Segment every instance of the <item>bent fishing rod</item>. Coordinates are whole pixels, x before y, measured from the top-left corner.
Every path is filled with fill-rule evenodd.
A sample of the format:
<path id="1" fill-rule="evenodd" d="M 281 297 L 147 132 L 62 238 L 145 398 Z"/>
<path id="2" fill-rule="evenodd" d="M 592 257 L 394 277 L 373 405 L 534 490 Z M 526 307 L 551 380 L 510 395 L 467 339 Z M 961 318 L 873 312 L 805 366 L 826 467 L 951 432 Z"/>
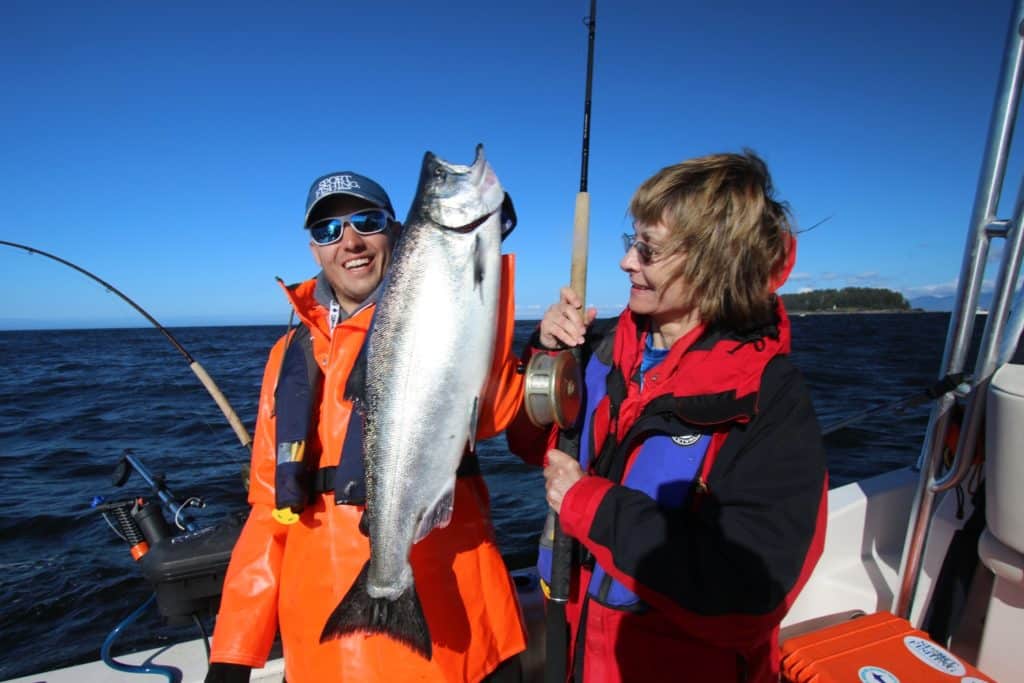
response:
<path id="1" fill-rule="evenodd" d="M 75 270 L 95 281 L 130 305 L 163 334 L 187 361 L 190 368 L 217 404 L 241 443 L 246 448 L 251 450 L 252 439 L 227 399 L 213 380 L 199 362 L 195 360 L 178 340 L 150 314 L 129 297 L 111 284 L 85 269 L 69 261 L 48 252 L 25 245 L 0 239 L 0 244 L 25 251 L 31 254 L 38 254 Z"/>

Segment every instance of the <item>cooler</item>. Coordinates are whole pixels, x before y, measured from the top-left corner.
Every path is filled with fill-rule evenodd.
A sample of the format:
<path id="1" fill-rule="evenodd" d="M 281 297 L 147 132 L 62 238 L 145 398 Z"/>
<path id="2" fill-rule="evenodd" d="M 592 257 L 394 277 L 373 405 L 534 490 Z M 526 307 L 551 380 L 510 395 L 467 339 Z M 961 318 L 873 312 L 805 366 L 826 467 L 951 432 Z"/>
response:
<path id="1" fill-rule="evenodd" d="M 926 633 L 912 628 L 908 621 L 886 612 L 879 612 L 789 639 L 781 647 L 782 680 L 791 683 L 836 683 L 843 682 L 886 683 L 996 683 L 992 679 L 955 655 L 931 641 Z"/>

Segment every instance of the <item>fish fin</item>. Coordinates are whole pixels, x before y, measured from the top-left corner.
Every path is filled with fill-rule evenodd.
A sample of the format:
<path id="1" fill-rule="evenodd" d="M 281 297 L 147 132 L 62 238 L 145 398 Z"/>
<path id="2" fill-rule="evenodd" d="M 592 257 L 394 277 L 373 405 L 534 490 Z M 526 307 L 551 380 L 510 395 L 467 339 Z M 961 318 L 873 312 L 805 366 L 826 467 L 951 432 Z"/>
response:
<path id="1" fill-rule="evenodd" d="M 485 250 L 483 246 L 480 234 L 475 234 L 473 261 L 473 276 L 474 280 L 473 284 L 474 288 L 480 290 L 482 297 L 483 295 L 482 285 L 485 274 Z"/>
<path id="2" fill-rule="evenodd" d="M 467 448 L 469 452 L 475 454 L 475 447 L 479 416 L 479 397 L 474 397 L 474 401 L 470 416 L 469 429 L 467 439 Z"/>
<path id="3" fill-rule="evenodd" d="M 371 326 L 364 340 L 345 385 L 344 397 L 357 406 L 365 406 L 369 339 L 372 332 L 372 321 Z"/>
<path id="4" fill-rule="evenodd" d="M 368 576 L 369 562 L 367 562 L 352 586 L 326 621 L 320 637 L 321 644 L 352 633 L 382 634 L 404 644 L 429 661 L 432 657 L 432 646 L 429 630 L 413 583 L 394 601 L 371 597 L 368 592 Z"/>
<path id="5" fill-rule="evenodd" d="M 517 216 L 510 196 L 506 191 L 501 208 L 501 237 L 502 243 L 512 232 L 517 224 Z"/>
<path id="6" fill-rule="evenodd" d="M 418 542 L 424 538 L 434 529 L 447 527 L 452 518 L 454 502 L 454 486 L 443 493 L 439 500 L 425 512 L 417 527 L 413 543 Z"/>

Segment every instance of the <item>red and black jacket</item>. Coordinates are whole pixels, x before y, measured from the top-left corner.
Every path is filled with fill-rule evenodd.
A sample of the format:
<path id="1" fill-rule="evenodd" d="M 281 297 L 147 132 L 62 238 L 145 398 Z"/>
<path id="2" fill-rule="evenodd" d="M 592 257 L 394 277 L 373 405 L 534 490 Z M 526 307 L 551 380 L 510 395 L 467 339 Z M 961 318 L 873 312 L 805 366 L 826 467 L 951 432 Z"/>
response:
<path id="1" fill-rule="evenodd" d="M 564 530 L 579 541 L 592 559 L 576 569 L 576 590 L 569 609 L 577 658 L 586 681 L 645 680 L 776 680 L 778 675 L 777 628 L 821 554 L 827 510 L 827 477 L 819 427 L 800 373 L 789 361 L 789 324 L 780 301 L 774 323 L 744 334 L 699 327 L 676 342 L 665 359 L 639 377 L 647 324 L 628 311 L 610 324 L 595 323 L 588 337 L 584 458 L 589 474 L 567 491 L 559 516 Z M 510 445 L 516 453 L 525 443 L 510 433 Z M 695 447 L 701 448 L 699 464 L 687 463 Z M 594 381 L 595 375 L 604 375 L 604 388 Z M 672 454 L 672 441 L 681 448 Z"/>

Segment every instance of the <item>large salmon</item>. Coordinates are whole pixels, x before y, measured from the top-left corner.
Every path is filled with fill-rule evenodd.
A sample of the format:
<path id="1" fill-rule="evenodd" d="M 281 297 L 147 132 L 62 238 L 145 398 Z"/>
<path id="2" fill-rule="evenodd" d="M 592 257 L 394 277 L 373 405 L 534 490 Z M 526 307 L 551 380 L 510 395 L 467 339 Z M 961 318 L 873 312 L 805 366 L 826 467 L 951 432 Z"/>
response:
<path id="1" fill-rule="evenodd" d="M 451 165 L 427 151 L 423 163 L 418 189 L 395 249 L 375 312 L 366 350 L 364 459 L 366 471 L 366 522 L 371 548 L 369 562 L 324 625 L 320 642 L 354 632 L 388 634 L 430 659 L 432 652 L 430 636 L 416 590 L 409 555 L 412 544 L 451 520 L 456 471 L 467 447 L 473 448 L 480 400 L 492 360 L 496 329 L 500 279 L 500 251 L 503 232 L 511 229 L 511 204 L 484 155 L 482 146 L 478 146 L 472 166 Z"/>

